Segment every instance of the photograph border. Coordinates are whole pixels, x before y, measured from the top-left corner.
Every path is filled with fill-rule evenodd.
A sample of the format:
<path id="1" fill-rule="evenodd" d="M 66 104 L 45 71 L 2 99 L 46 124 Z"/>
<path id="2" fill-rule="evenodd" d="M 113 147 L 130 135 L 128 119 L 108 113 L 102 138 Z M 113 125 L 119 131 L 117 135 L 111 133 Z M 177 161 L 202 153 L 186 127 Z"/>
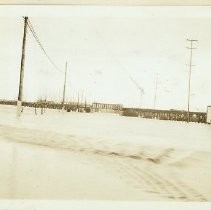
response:
<path id="1" fill-rule="evenodd" d="M 131 209 L 136 210 L 200 210 L 211 210 L 211 202 L 159 202 L 125 201 L 88 201 L 84 200 L 78 201 L 56 200 L 14 200 L 0 200 L 0 210 L 11 210 L 15 209 L 28 210 L 38 210 L 42 209 L 51 210 L 57 210 L 55 209 L 65 210 L 78 209 L 83 210 L 92 209 L 103 210 L 107 209 L 112 210 L 127 210 Z M 92 5 L 101 6 L 211 6 L 211 0 L 190 0 L 185 2 L 181 0 L 123 0 L 0 0 L 0 7 L 4 5 L 13 6 L 21 6 L 26 5 L 31 6 L 36 5 L 41 6 L 45 5 L 47 6 L 58 5 L 64 6 L 69 5 L 94 6 Z"/>

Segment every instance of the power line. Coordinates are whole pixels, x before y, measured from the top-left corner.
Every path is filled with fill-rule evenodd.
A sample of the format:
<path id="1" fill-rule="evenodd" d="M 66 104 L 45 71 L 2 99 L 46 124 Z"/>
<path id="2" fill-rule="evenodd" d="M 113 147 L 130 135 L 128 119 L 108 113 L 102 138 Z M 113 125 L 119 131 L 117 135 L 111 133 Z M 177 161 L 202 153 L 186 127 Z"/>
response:
<path id="1" fill-rule="evenodd" d="M 52 65 L 55 69 L 56 70 L 61 73 L 63 74 L 63 70 L 62 72 L 59 68 L 53 61 L 47 53 L 38 37 L 37 34 L 34 29 L 30 20 L 28 18 L 27 25 L 29 28 L 31 32 L 37 43 L 47 58 Z"/>
<path id="2" fill-rule="evenodd" d="M 144 93 L 144 89 L 141 87 L 139 85 L 134 78 L 130 75 L 129 76 L 130 80 L 133 82 L 136 87 L 140 90 L 143 95 Z"/>
<path id="3" fill-rule="evenodd" d="M 125 67 L 124 67 L 114 55 L 111 51 L 110 48 L 109 49 L 107 45 L 107 51 L 110 53 L 107 53 L 111 56 L 109 57 L 113 59 L 112 60 L 116 62 L 117 66 L 119 66 L 124 73 L 126 74 L 127 78 L 131 79 L 130 80 L 140 92 L 140 108 L 142 108 L 142 102 L 144 91 L 144 90 L 138 83 L 131 75 L 132 74 L 129 74 Z"/>
<path id="4" fill-rule="evenodd" d="M 130 75 L 129 76 L 130 80 L 131 80 L 136 87 L 137 87 L 140 92 L 140 108 L 142 108 L 142 104 L 143 100 L 144 89 L 141 87 L 140 86 L 136 81 L 137 80 L 133 80 L 135 79 Z"/>
<path id="5" fill-rule="evenodd" d="M 110 45 L 106 45 L 106 48 L 104 45 L 104 47 L 108 53 L 109 56 L 111 60 L 115 62 L 115 63 L 125 74 L 136 87 L 140 91 L 141 97 L 141 108 L 142 106 L 142 97 L 144 93 L 144 90 L 138 83 L 131 75 L 132 74 L 129 74 L 127 70 L 117 58 L 112 52 L 109 46 Z M 100 38 L 101 37 L 102 39 L 101 33 L 100 35 L 99 31 L 96 31 L 97 35 L 98 33 L 98 38 Z"/>

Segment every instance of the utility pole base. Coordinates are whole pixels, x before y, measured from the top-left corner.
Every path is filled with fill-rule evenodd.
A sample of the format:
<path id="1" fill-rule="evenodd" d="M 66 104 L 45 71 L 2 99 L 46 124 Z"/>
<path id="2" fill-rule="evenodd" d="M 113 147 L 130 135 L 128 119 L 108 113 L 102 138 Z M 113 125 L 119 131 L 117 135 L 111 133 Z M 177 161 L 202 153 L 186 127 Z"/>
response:
<path id="1" fill-rule="evenodd" d="M 18 99 L 17 104 L 17 117 L 20 117 L 21 116 L 22 106 L 22 101 L 19 101 Z"/>

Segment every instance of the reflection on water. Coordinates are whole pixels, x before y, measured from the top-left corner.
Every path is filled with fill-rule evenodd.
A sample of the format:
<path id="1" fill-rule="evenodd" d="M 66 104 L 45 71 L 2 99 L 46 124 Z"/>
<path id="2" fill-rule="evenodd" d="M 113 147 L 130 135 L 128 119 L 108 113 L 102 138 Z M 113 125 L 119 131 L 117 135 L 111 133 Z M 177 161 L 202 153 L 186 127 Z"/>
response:
<path id="1" fill-rule="evenodd" d="M 113 177 L 110 173 L 106 173 L 104 167 L 98 168 L 100 166 L 95 163 L 98 161 L 90 162 L 88 156 L 78 153 L 72 153 L 68 151 L 51 149 L 47 147 L 35 146 L 28 144 L 15 143 L 0 141 L 0 199 L 103 199 L 107 200 L 120 199 L 136 199 L 139 194 L 135 195 L 133 190 L 127 190 L 127 185 L 119 180 L 118 177 Z"/>
<path id="2" fill-rule="evenodd" d="M 3 198 L 15 198 L 16 192 L 16 180 L 17 160 L 17 155 L 16 146 L 11 144 L 0 143 L 0 148 L 0 192 L 0 197 Z"/>
<path id="3" fill-rule="evenodd" d="M 28 144 L 16 144 L 5 142 L 0 142 L 0 198 L 3 199 L 65 199 L 70 197 L 74 198 L 74 193 L 71 191 L 69 186 L 74 186 L 71 180 L 71 174 L 75 167 L 77 167 L 73 165 L 69 165 L 67 157 L 69 155 L 64 152 L 62 152 L 43 147 L 27 145 Z"/>
<path id="4" fill-rule="evenodd" d="M 8 181 L 10 182 L 8 186 L 9 193 L 8 196 L 9 196 L 13 199 L 17 198 L 16 197 L 17 185 L 16 186 L 17 181 L 17 177 L 16 179 L 17 173 L 15 172 L 19 170 L 17 169 L 18 165 L 17 149 L 16 145 L 12 145 L 11 147 L 11 151 L 12 155 L 11 156 L 10 171 L 11 171 L 10 173 L 10 177 Z"/>

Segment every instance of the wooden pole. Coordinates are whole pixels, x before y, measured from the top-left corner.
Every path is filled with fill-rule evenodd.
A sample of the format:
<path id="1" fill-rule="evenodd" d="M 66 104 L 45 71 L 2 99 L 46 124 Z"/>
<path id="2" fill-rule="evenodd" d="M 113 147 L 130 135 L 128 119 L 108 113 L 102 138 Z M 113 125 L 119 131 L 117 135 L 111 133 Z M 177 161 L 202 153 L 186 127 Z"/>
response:
<path id="1" fill-rule="evenodd" d="M 155 81 L 155 89 L 154 102 L 154 111 L 156 107 L 157 91 L 157 87 L 158 79 L 158 74 L 156 74 Z"/>
<path id="2" fill-rule="evenodd" d="M 27 27 L 28 17 L 24 17 L 24 32 L 22 45 L 22 49 L 21 66 L 20 72 L 19 89 L 18 95 L 17 108 L 17 117 L 20 117 L 22 109 L 23 90 L 23 86 L 24 70 L 25 55 L 25 51 L 26 39 Z"/>
<path id="3" fill-rule="evenodd" d="M 63 95 L 62 108 L 62 109 L 66 108 L 64 107 L 65 101 L 66 87 L 66 82 L 67 68 L 67 63 L 66 61 L 65 70 L 65 75 L 64 82 Z"/>
<path id="4" fill-rule="evenodd" d="M 193 42 L 197 42 L 199 40 L 195 40 L 191 39 L 192 40 L 187 39 L 187 41 L 189 41 L 191 45 L 191 46 L 187 48 L 190 49 L 190 55 L 189 68 L 189 72 L 188 87 L 188 111 L 187 122 L 190 122 L 190 101 L 191 85 L 191 79 L 192 65 L 193 67 L 192 62 L 192 50 L 195 49 L 197 49 L 193 47 Z"/>

